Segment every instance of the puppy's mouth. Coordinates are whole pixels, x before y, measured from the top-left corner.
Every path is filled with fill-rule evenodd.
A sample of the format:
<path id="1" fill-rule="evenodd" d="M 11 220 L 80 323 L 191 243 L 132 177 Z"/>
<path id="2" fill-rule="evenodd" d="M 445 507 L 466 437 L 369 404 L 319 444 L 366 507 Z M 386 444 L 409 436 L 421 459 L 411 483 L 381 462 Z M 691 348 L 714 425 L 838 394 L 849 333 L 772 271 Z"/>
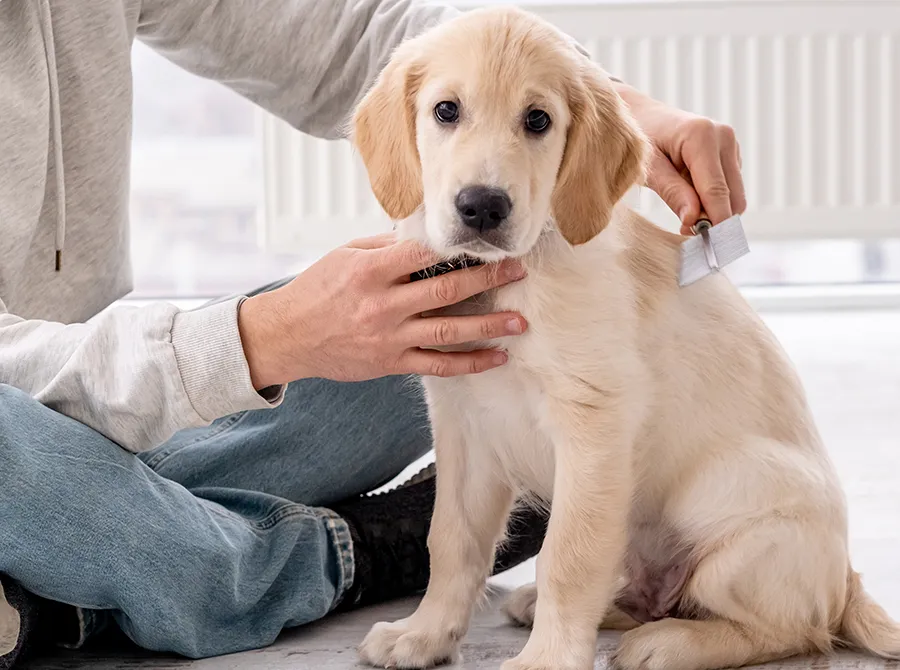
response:
<path id="1" fill-rule="evenodd" d="M 508 236 L 505 232 L 491 231 L 487 233 L 474 234 L 466 230 L 458 232 L 452 240 L 449 249 L 450 253 L 464 257 L 469 257 L 481 260 L 483 262 L 497 262 L 513 254 Z"/>

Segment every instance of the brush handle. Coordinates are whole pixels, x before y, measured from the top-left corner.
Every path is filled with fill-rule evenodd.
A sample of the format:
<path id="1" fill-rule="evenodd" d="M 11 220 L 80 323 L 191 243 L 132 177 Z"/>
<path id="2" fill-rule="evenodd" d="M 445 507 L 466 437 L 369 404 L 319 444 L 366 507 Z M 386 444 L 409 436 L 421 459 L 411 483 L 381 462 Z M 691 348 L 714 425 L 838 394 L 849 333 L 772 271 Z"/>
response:
<path id="1" fill-rule="evenodd" d="M 691 228 L 692 232 L 696 235 L 709 230 L 712 226 L 711 221 L 707 218 L 701 218 Z"/>

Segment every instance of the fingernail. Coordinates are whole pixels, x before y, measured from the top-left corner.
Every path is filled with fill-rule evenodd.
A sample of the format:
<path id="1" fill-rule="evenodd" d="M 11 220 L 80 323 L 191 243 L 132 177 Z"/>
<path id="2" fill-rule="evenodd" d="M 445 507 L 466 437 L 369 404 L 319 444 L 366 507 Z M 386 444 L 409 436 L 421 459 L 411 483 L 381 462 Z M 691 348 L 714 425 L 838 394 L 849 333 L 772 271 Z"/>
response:
<path id="1" fill-rule="evenodd" d="M 514 318 L 506 321 L 506 332 L 514 335 L 521 334 L 524 330 L 523 324 L 521 320 L 522 319 Z"/>
<path id="2" fill-rule="evenodd" d="M 504 269 L 504 277 L 510 281 L 515 281 L 524 278 L 526 274 L 525 268 L 520 263 L 513 261 L 507 264 Z"/>
<path id="3" fill-rule="evenodd" d="M 685 207 L 680 210 L 678 214 L 679 219 L 684 223 L 689 215 L 690 211 L 688 207 Z"/>
<path id="4" fill-rule="evenodd" d="M 493 364 L 498 366 L 503 365 L 508 362 L 508 356 L 505 352 L 499 351 L 493 355 L 492 360 Z"/>

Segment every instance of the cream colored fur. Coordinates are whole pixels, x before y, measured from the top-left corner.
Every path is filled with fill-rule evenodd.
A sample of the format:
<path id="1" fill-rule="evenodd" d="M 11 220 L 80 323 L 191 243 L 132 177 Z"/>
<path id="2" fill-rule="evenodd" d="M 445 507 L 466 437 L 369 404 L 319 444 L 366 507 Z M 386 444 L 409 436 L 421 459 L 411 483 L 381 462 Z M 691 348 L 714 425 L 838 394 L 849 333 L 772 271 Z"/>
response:
<path id="1" fill-rule="evenodd" d="M 423 668 L 454 658 L 491 568 L 493 553 L 516 497 L 533 494 L 553 504 L 548 534 L 539 558 L 537 583 L 514 594 L 509 606 L 511 617 L 534 628 L 524 649 L 503 670 L 592 669 L 599 624 L 626 630 L 613 662 L 621 669 L 695 670 L 739 666 L 847 644 L 887 657 L 900 656 L 900 628 L 866 595 L 849 563 L 845 501 L 793 369 L 775 339 L 724 276 L 715 275 L 680 290 L 676 281 L 680 241 L 615 203 L 640 177 L 646 143 L 602 73 L 584 59 L 552 27 L 522 11 L 497 9 L 472 12 L 402 46 L 358 111 L 355 136 L 377 195 L 404 237 L 418 237 L 448 255 L 467 253 L 490 261 L 517 255 L 528 269 L 527 279 L 453 308 L 454 313 L 517 309 L 529 320 L 526 335 L 489 343 L 510 352 L 508 365 L 477 376 L 425 380 L 437 458 L 437 498 L 429 544 L 433 569 L 429 588 L 417 611 L 408 619 L 375 625 L 359 648 L 363 660 L 380 667 Z M 618 591 L 649 561 L 672 561 L 675 550 L 685 550 L 691 566 L 679 607 L 689 618 L 667 618 L 640 626 L 612 605 Z M 506 249 L 471 241 L 455 245 L 454 195 L 471 182 L 506 189 L 514 202 Z M 550 112 L 553 126 L 543 137 L 529 137 L 522 128 L 523 115 L 536 106 Z M 431 115 L 435 103 L 449 98 L 460 103 L 460 123 L 442 128 Z"/>

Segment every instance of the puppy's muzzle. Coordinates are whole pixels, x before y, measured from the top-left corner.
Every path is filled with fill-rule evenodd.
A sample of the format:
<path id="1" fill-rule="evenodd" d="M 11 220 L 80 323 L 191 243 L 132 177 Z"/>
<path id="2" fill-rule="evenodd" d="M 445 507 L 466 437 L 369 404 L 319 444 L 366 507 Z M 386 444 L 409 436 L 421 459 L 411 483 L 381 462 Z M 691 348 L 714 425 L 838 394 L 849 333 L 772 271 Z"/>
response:
<path id="1" fill-rule="evenodd" d="M 512 202 L 509 196 L 504 190 L 480 185 L 472 185 L 460 190 L 455 200 L 455 204 L 459 218 L 463 225 L 480 233 L 484 233 L 499 228 L 507 219 L 512 208 Z"/>

